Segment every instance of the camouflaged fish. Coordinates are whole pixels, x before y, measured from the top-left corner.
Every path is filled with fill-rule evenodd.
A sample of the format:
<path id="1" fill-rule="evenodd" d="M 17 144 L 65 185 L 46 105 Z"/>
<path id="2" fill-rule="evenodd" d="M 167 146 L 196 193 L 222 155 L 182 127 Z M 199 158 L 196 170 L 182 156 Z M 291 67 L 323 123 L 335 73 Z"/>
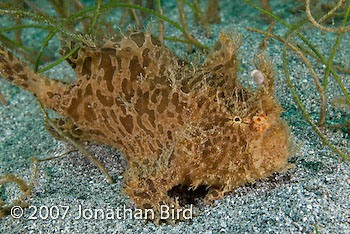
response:
<path id="1" fill-rule="evenodd" d="M 58 125 L 73 137 L 82 141 L 98 142 L 118 148 L 125 156 L 130 164 L 124 178 L 124 189 L 140 209 L 159 209 L 161 204 L 179 206 L 178 199 L 169 196 L 169 191 L 178 186 L 193 190 L 204 185 L 208 190 L 206 201 L 218 199 L 238 186 L 266 177 L 286 167 L 288 155 L 288 131 L 285 123 L 280 119 L 281 107 L 273 98 L 274 76 L 271 63 L 267 61 L 263 55 L 258 56 L 257 68 L 264 76 L 258 89 L 254 91 L 241 86 L 237 79 L 237 51 L 240 45 L 240 38 L 236 35 L 221 33 L 218 41 L 204 63 L 196 66 L 177 57 L 154 37 L 147 33 L 135 32 L 113 39 L 104 41 L 103 45 L 94 47 L 82 46 L 66 60 L 78 75 L 75 83 L 68 84 L 37 74 L 29 67 L 4 48 L 0 49 L 0 68 L 3 77 L 14 84 L 27 90 L 37 97 L 46 107 L 54 110 L 66 118 L 57 120 Z M 68 54 L 74 43 L 68 41 L 61 49 L 62 55 Z"/>

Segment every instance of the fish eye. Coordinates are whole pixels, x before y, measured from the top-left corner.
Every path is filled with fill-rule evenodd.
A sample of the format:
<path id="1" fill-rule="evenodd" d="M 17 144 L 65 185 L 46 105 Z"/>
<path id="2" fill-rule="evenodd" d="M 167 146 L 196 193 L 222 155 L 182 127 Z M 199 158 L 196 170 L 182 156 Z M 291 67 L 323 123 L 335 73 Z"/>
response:
<path id="1" fill-rule="evenodd" d="M 242 121 L 240 117 L 239 116 L 235 116 L 233 119 L 233 122 L 236 123 L 241 123 Z"/>

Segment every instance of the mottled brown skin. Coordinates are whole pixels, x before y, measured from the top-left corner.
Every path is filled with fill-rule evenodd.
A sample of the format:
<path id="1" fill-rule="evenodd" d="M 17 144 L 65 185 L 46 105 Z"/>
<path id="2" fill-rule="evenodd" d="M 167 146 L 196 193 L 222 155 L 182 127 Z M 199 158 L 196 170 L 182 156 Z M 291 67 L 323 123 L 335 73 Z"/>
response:
<path id="1" fill-rule="evenodd" d="M 158 209 L 161 204 L 179 206 L 177 200 L 168 196 L 168 191 L 177 185 L 181 185 L 194 189 L 201 185 L 209 187 L 206 201 L 217 199 L 238 186 L 265 177 L 286 167 L 288 155 L 288 133 L 285 123 L 280 120 L 281 107 L 273 98 L 273 81 L 274 77 L 271 64 L 261 55 L 258 56 L 257 68 L 263 72 L 265 79 L 262 85 L 255 91 L 241 87 L 236 79 L 237 71 L 237 62 L 236 55 L 240 42 L 239 37 L 223 33 L 204 63 L 197 66 L 183 62 L 151 35 L 138 32 L 107 41 L 101 46 L 93 47 L 83 46 L 67 60 L 77 74 L 77 82 L 73 84 L 65 84 L 35 73 L 5 49 L 0 49 L 0 67 L 4 78 L 34 94 L 45 106 L 62 114 L 67 119 L 61 119 L 56 122 L 74 137 L 83 141 L 99 142 L 116 147 L 122 151 L 130 164 L 125 176 L 125 189 L 138 207 Z M 68 42 L 62 48 L 62 54 L 66 54 L 73 45 Z"/>

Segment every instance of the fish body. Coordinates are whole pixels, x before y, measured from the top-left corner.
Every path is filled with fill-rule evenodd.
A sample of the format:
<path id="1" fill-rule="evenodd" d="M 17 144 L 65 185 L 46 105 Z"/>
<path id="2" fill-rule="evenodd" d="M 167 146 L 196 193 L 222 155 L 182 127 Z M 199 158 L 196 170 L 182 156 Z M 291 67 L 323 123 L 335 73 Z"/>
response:
<path id="1" fill-rule="evenodd" d="M 280 118 L 282 109 L 273 97 L 274 85 L 274 76 L 271 63 L 262 55 L 258 56 L 257 69 L 262 72 L 264 78 L 256 91 L 242 87 L 237 79 L 237 52 L 241 42 L 238 36 L 222 33 L 218 41 L 204 63 L 196 66 L 180 59 L 150 34 L 141 32 L 133 32 L 104 42 L 96 47 L 83 46 L 66 60 L 77 74 L 77 82 L 68 84 L 63 83 L 36 73 L 29 67 L 4 48 L 0 48 L 0 65 L 2 76 L 14 84 L 23 88 L 34 94 L 46 107 L 56 111 L 66 118 L 57 120 L 58 125 L 73 137 L 80 140 L 101 143 L 117 147 L 125 156 L 130 164 L 124 178 L 124 190 L 133 200 L 140 209 L 159 209 L 162 204 L 179 206 L 178 201 L 169 195 L 169 191 L 179 185 L 194 190 L 200 186 L 207 187 L 206 201 L 218 199 L 238 186 L 266 177 L 286 167 L 288 156 L 288 130 L 286 125 Z M 69 40 L 61 48 L 62 55 L 67 54 L 74 45 Z"/>

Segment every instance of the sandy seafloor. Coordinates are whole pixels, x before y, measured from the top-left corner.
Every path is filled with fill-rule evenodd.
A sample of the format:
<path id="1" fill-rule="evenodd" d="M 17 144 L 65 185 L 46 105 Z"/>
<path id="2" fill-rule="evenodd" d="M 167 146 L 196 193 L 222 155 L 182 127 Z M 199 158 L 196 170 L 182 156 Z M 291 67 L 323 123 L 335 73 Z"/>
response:
<path id="1" fill-rule="evenodd" d="M 128 165 L 117 149 L 94 145 L 87 147 L 105 165 L 117 183 L 111 185 L 94 165 L 80 153 L 71 153 L 67 157 L 41 163 L 32 196 L 29 202 L 39 210 L 41 206 L 53 207 L 69 206 L 69 211 L 64 219 L 40 218 L 31 221 L 29 217 L 34 208 L 24 210 L 23 218 L 17 219 L 9 216 L 0 220 L 0 233 L 193 233 L 316 233 L 315 225 L 320 233 L 350 233 L 350 167 L 348 162 L 344 162 L 327 147 L 322 144 L 320 139 L 303 119 L 303 115 L 293 101 L 290 89 L 286 85 L 282 64 L 282 43 L 271 40 L 266 53 L 273 62 L 276 75 L 276 88 L 275 95 L 285 111 L 282 117 L 290 126 L 291 150 L 301 147 L 292 154 L 290 160 L 295 166 L 287 171 L 276 174 L 266 180 L 261 180 L 254 184 L 238 188 L 231 194 L 209 206 L 202 207 L 199 214 L 188 222 L 180 222 L 174 225 L 163 224 L 159 226 L 142 220 L 120 219 L 75 219 L 79 205 L 88 209 L 99 209 L 133 207 L 128 198 L 122 191 L 123 172 Z M 0 103 L 0 175 L 12 173 L 28 181 L 31 177 L 32 163 L 30 157 L 35 156 L 45 158 L 63 153 L 70 148 L 67 144 L 56 140 L 45 130 L 43 117 L 36 101 L 32 95 L 0 79 L 0 89 L 9 104 L 5 106 Z M 248 26 L 266 30 L 268 26 L 262 20 L 258 11 L 239 1 L 220 1 L 222 24 L 212 26 L 215 38 L 207 39 L 200 27 L 190 26 L 190 32 L 203 43 L 210 45 L 217 39 L 218 33 L 223 29 L 236 29 L 243 37 L 240 53 L 242 71 L 238 74 L 242 82 L 251 84 L 250 71 L 254 69 L 253 62 L 254 55 L 263 37 L 258 34 L 246 31 Z M 290 74 L 304 105 L 313 118 L 317 119 L 319 115 L 319 98 L 313 80 L 307 68 L 295 54 L 288 51 L 288 59 Z M 318 30 L 310 29 L 304 34 L 320 51 L 327 59 L 336 38 L 335 35 L 322 33 Z M 342 150 L 350 150 L 350 135 L 342 130 L 327 129 L 323 131 L 329 140 Z M 288 22 L 297 22 L 303 14 L 293 15 L 288 11 L 300 3 L 294 2 L 285 7 L 280 1 L 271 1 L 273 11 Z M 342 39 L 335 61 L 349 68 L 349 33 L 345 33 Z M 350 117 L 350 110 L 339 110 L 329 104 L 327 119 L 328 123 L 339 123 Z M 74 79 L 74 74 L 67 64 L 62 63 L 45 74 L 51 77 L 68 79 Z M 12 199 L 20 195 L 19 188 L 11 183 L 1 188 L 1 199 Z M 179 22 L 175 1 L 165 1 L 164 14 Z M 341 95 L 340 90 L 331 75 L 329 86 L 327 90 L 328 100 Z M 40 46 L 39 40 L 44 36 L 28 29 L 23 37 L 35 46 Z M 181 57 L 187 53 L 186 46 L 173 43 L 166 44 Z M 350 91 L 350 74 L 339 73 L 348 92 Z M 273 31 L 280 36 L 288 30 L 278 22 Z M 179 32 L 169 25 L 165 25 L 165 34 L 179 36 Z M 319 77 L 323 78 L 325 67 L 312 62 Z M 49 48 L 55 51 L 56 47 L 50 44 Z"/>

